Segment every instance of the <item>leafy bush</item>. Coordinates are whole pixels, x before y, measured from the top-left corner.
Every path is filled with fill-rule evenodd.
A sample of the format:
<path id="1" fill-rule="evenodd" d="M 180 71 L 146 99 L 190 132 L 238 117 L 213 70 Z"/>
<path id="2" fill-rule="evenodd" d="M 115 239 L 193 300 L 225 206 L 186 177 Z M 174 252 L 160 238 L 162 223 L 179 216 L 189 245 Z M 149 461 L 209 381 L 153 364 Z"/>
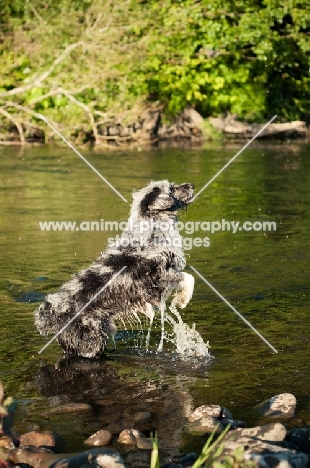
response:
<path id="1" fill-rule="evenodd" d="M 37 112 L 43 112 L 52 120 L 60 122 L 64 132 L 92 131 L 96 138 L 98 125 L 108 122 L 135 122 L 145 107 L 155 102 L 163 105 L 168 119 L 174 116 L 187 105 L 193 106 L 205 117 L 226 112 L 236 113 L 242 118 L 259 121 L 265 120 L 275 113 L 279 116 L 278 121 L 309 118 L 310 101 L 309 55 L 310 43 L 310 13 L 307 0 L 289 0 L 283 3 L 279 0 L 213 0 L 131 0 L 127 2 L 103 0 L 61 0 L 57 2 L 37 0 L 27 2 L 3 0 L 0 18 L 0 115 L 6 119 L 11 115 L 13 123 L 37 122 Z"/>

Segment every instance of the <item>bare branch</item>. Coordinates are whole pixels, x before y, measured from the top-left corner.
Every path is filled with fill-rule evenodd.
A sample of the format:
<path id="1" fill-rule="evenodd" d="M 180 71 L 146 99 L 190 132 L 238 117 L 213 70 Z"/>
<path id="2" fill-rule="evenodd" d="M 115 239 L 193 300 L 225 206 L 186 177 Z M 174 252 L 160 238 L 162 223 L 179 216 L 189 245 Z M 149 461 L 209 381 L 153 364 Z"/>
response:
<path id="1" fill-rule="evenodd" d="M 69 45 L 57 58 L 50 67 L 50 68 L 37 78 L 35 79 L 33 83 L 23 86 L 4 92 L 0 92 L 0 97 L 6 97 L 15 95 L 20 94 L 33 88 L 34 87 L 43 87 L 42 82 L 46 80 L 58 65 L 69 55 L 71 51 L 80 46 L 85 44 L 83 41 L 79 41 L 79 42 Z"/>
<path id="2" fill-rule="evenodd" d="M 18 120 L 14 118 L 14 116 L 9 113 L 2 107 L 0 107 L 0 113 L 9 119 L 16 127 L 19 133 L 20 139 L 22 144 L 25 144 L 26 142 L 23 129 L 22 126 Z"/>

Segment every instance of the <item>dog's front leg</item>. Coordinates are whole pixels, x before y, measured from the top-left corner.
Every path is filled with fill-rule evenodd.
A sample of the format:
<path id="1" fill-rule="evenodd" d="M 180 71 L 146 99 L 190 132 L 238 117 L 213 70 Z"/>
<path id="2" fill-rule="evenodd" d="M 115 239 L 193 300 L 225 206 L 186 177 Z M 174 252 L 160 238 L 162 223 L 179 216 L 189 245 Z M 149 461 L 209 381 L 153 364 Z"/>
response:
<path id="1" fill-rule="evenodd" d="M 192 275 L 185 272 L 182 272 L 182 279 L 179 284 L 179 286 L 174 295 L 174 298 L 172 302 L 172 305 L 177 305 L 181 308 L 185 308 L 188 303 L 189 303 L 192 297 L 194 290 L 194 284 L 195 280 L 193 276 Z"/>

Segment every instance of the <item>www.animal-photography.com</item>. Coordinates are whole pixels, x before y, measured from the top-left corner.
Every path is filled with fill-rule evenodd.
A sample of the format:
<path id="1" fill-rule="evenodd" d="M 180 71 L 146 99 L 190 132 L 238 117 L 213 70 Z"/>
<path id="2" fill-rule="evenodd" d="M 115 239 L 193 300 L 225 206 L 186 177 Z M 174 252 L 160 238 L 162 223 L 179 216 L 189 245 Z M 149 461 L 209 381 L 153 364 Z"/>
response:
<path id="1" fill-rule="evenodd" d="M 310 80 L 309 76 L 310 12 L 306 0 L 283 2 L 181 0 L 73 0 L 19 2 L 4 0 L 1 7 L 0 128 L 0 268 L 0 466 L 9 467 L 56 468 L 64 467 L 192 468 L 307 468 L 310 462 L 309 231 L 310 140 L 309 119 Z"/>

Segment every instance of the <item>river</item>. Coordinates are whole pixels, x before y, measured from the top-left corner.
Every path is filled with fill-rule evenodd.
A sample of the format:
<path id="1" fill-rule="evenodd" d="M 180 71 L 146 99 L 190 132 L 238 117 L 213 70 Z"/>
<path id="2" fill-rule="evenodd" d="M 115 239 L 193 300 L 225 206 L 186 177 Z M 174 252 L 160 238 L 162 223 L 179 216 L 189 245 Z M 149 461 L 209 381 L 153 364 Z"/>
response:
<path id="1" fill-rule="evenodd" d="M 305 144 L 257 142 L 243 152 L 179 217 L 187 231 L 182 231 L 183 238 L 209 239 L 204 245 L 187 250 L 187 271 L 196 277 L 194 298 L 182 312 L 182 319 L 190 326 L 194 323 L 205 342 L 209 341 L 212 361 L 202 369 L 179 361 L 171 344 L 165 343 L 163 357 L 143 352 L 144 334 L 137 329 L 118 330 L 116 351 L 111 342 L 106 355 L 98 362 L 62 359 L 61 349 L 54 343 L 38 355 L 46 341 L 35 331 L 32 313 L 46 293 L 56 291 L 60 285 L 95 259 L 117 232 L 86 230 L 87 221 L 126 221 L 130 207 L 68 148 L 45 146 L 0 148 L 0 251 L 1 267 L 0 290 L 0 374 L 6 393 L 20 401 L 15 427 L 22 431 L 36 426 L 60 432 L 65 438 L 67 451 L 82 450 L 84 439 L 97 429 L 130 421 L 138 411 L 149 411 L 155 418 L 144 430 L 158 430 L 159 438 L 169 432 L 166 421 L 171 421 L 170 433 L 171 447 L 181 418 L 191 405 L 220 404 L 230 409 L 235 417 L 251 424 L 258 422 L 250 410 L 255 404 L 281 392 L 292 392 L 298 400 L 297 416 L 291 425 L 310 424 L 310 325 L 309 316 L 310 146 Z M 151 180 L 167 179 L 178 183 L 193 182 L 197 191 L 213 177 L 243 145 L 211 145 L 201 149 L 162 149 L 114 152 L 82 150 L 83 154 L 129 202 L 133 189 L 141 188 Z M 49 414 L 50 407 L 71 401 L 94 403 L 94 412 L 66 417 Z M 189 268 L 190 264 L 212 284 L 268 341 L 278 352 L 274 352 Z M 39 221 L 75 222 L 84 229 L 68 231 L 41 230 Z M 196 449 L 192 440 L 181 435 L 183 449 Z M 240 223 L 234 234 L 222 220 Z M 155 326 L 151 341 L 155 346 L 160 334 Z M 262 230 L 265 222 L 272 222 L 276 230 Z M 250 224 L 256 229 L 239 229 Z"/>

